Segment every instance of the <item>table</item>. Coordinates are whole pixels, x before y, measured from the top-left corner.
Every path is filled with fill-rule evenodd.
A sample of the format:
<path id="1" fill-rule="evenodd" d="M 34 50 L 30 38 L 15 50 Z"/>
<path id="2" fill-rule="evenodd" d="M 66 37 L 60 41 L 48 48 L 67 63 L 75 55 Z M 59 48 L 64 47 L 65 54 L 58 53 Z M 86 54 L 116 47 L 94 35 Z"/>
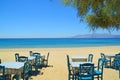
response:
<path id="1" fill-rule="evenodd" d="M 71 59 L 72 57 L 72 62 L 87 62 L 87 57 L 83 56 L 72 56 Z"/>
<path id="2" fill-rule="evenodd" d="M 111 66 L 112 60 L 112 58 L 116 57 L 115 56 L 115 54 L 105 54 L 105 57 L 109 59 L 110 61 L 110 67 L 113 67 Z"/>
<path id="3" fill-rule="evenodd" d="M 80 63 L 81 64 L 88 63 L 92 63 L 90 62 L 71 62 L 71 66 L 74 68 L 79 68 Z"/>
<path id="4" fill-rule="evenodd" d="M 0 65 L 5 66 L 5 73 L 8 74 L 17 74 L 19 76 L 18 80 L 21 78 L 21 73 L 23 72 L 24 62 L 3 62 L 5 63 L 1 63 Z"/>

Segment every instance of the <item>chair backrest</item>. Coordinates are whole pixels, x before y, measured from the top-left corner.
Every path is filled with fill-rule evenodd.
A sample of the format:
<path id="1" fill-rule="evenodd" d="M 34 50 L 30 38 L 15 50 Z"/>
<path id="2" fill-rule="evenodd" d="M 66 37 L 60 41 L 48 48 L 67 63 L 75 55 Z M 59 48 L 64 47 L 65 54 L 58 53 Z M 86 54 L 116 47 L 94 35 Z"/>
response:
<path id="1" fill-rule="evenodd" d="M 48 66 L 48 61 L 50 53 L 48 51 L 47 58 L 47 63 L 46 63 Z"/>
<path id="2" fill-rule="evenodd" d="M 19 53 L 15 53 L 15 61 L 17 62 L 18 61 Z"/>
<path id="3" fill-rule="evenodd" d="M 36 65 L 40 65 L 40 56 L 38 55 L 34 56 L 37 57 L 35 59 L 35 63 Z"/>
<path id="4" fill-rule="evenodd" d="M 1 60 L 0 58 L 0 65 L 2 61 Z"/>
<path id="5" fill-rule="evenodd" d="M 24 80 L 24 79 L 27 80 L 28 80 L 30 68 L 29 62 L 27 60 L 24 64 L 23 73 L 22 75 L 23 79 Z"/>
<path id="6" fill-rule="evenodd" d="M 100 53 L 101 57 L 102 58 L 106 59 L 105 54 L 104 53 Z"/>
<path id="7" fill-rule="evenodd" d="M 99 58 L 98 61 L 98 69 L 103 75 L 103 67 L 105 60 L 104 58 Z"/>
<path id="8" fill-rule="evenodd" d="M 93 60 L 93 54 L 89 54 L 88 58 L 88 62 L 92 62 Z"/>
<path id="9" fill-rule="evenodd" d="M 18 62 L 27 62 L 28 61 L 28 57 L 24 56 L 19 56 L 18 58 Z"/>
<path id="10" fill-rule="evenodd" d="M 120 54 L 116 54 L 115 57 L 117 60 L 120 60 Z"/>
<path id="11" fill-rule="evenodd" d="M 70 66 L 69 55 L 66 55 L 67 59 L 67 64 L 68 70 L 68 74 L 70 74 Z"/>
<path id="12" fill-rule="evenodd" d="M 83 63 L 85 64 L 80 64 L 79 69 L 80 74 L 79 72 L 80 80 L 85 80 L 83 79 L 90 80 L 94 80 L 94 64 L 90 63 Z"/>
<path id="13" fill-rule="evenodd" d="M 29 51 L 31 57 L 32 55 L 33 57 L 33 52 L 31 51 Z"/>
<path id="14" fill-rule="evenodd" d="M 33 56 L 35 56 L 39 55 L 40 57 L 41 54 L 36 52 L 31 54 L 33 54 Z"/>
<path id="15" fill-rule="evenodd" d="M 41 64 L 40 61 L 40 56 L 39 55 L 35 55 L 35 62 L 34 67 L 35 65 L 35 71 L 38 71 L 38 67 L 39 69 Z"/>
<path id="16" fill-rule="evenodd" d="M 5 80 L 5 66 L 1 66 L 0 64 L 0 80 Z"/>

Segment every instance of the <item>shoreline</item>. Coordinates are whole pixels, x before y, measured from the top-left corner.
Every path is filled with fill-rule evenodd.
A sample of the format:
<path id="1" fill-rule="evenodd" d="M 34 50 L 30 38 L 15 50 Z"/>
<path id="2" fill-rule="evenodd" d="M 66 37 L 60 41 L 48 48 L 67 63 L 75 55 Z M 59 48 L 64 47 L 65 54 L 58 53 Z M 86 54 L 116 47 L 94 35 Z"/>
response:
<path id="1" fill-rule="evenodd" d="M 106 46 L 108 45 L 104 46 L 100 45 L 102 46 L 87 46 L 75 47 L 20 47 L 16 48 L 18 47 L 14 48 L 0 48 L 1 49 L 60 49 L 58 48 L 62 49 L 65 48 L 63 49 L 70 48 L 88 48 L 92 47 L 90 48 L 95 47 L 120 47 L 120 45 L 112 45 L 108 46 L 110 45 Z"/>

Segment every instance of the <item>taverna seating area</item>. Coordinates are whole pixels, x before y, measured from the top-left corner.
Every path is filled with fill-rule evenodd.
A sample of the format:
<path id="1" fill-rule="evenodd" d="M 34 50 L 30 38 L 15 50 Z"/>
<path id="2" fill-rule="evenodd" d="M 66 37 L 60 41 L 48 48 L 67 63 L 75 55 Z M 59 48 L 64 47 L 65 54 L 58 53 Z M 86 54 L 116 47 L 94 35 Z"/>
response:
<path id="1" fill-rule="evenodd" d="M 50 65 L 48 65 L 48 61 L 50 53 L 49 54 L 49 51 L 47 55 L 42 54 L 42 53 L 30 51 L 30 54 L 27 56 L 23 55 L 19 53 L 15 53 L 15 61 L 12 61 L 2 62 L 1 58 L 0 61 L 0 80 L 21 80 L 19 79 L 26 80 L 30 80 L 30 77 L 34 75 L 44 74 L 41 71 L 42 68 L 46 68 Z"/>
<path id="2" fill-rule="evenodd" d="M 79 80 L 105 80 L 112 76 L 113 77 L 118 77 L 112 79 L 119 80 L 119 53 L 115 53 L 111 52 L 114 54 L 104 53 L 86 53 L 88 52 L 78 53 L 81 51 L 77 51 L 81 48 L 75 49 L 77 48 L 74 48 L 73 52 L 74 51 L 75 53 L 71 52 L 73 51 L 67 48 L 68 49 L 36 49 L 38 50 L 33 49 L 29 53 L 29 49 L 28 49 L 24 52 L 22 51 L 26 49 L 24 49 L 21 51 L 17 49 L 16 48 L 16 53 L 11 52 L 13 51 L 7 52 L 11 55 L 7 55 L 7 57 L 5 57 L 1 55 L 0 73 L 0 77 L 1 77 L 0 80 L 57 80 Z M 54 65 L 53 66 L 52 68 L 50 64 Z M 64 54 L 67 52 L 69 54 Z M 112 72 L 114 73 L 115 71 L 115 74 L 112 74 Z M 1 75 L 5 75 L 3 76 L 1 76 Z M 9 59 L 4 59 L 7 58 Z M 10 48 L 9 50 L 11 50 Z M 82 48 L 81 50 L 83 50 Z M 91 50 L 90 52 L 92 52 Z M 12 60 L 11 58 L 12 56 Z M 49 65 L 48 63 L 49 61 Z M 110 80 L 112 80 L 111 78 Z M 95 49 L 96 51 L 96 48 Z M 62 52 L 64 53 L 61 53 Z M 10 54 L 11 53 L 13 54 Z M 107 72 L 109 73 L 106 73 Z M 76 50 L 76 52 L 75 51 Z"/>
<path id="3" fill-rule="evenodd" d="M 81 56 L 73 56 L 69 57 L 68 53 L 66 56 L 66 59 L 68 71 L 68 80 L 103 80 L 104 68 L 114 69 L 118 71 L 119 71 L 119 80 L 120 78 L 120 53 L 114 54 L 108 54 L 100 53 L 100 58 L 99 56 L 97 66 L 93 61 L 93 54 L 89 54 L 88 57 L 80 55 Z"/>

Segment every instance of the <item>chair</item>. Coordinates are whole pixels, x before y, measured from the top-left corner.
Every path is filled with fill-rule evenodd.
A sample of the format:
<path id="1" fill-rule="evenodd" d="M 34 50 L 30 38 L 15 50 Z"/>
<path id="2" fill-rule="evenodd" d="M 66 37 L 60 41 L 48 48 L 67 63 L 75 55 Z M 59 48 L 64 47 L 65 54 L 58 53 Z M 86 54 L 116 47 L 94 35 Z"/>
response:
<path id="1" fill-rule="evenodd" d="M 104 53 L 100 53 L 101 55 L 101 59 L 102 57 L 105 61 L 104 62 L 104 67 L 107 68 L 109 63 L 110 66 L 111 61 L 110 60 L 106 58 Z"/>
<path id="2" fill-rule="evenodd" d="M 119 80 L 120 78 L 120 53 L 118 53 L 117 55 L 116 53 L 113 63 L 112 61 L 113 65 L 113 68 L 116 68 L 114 69 L 119 70 Z"/>
<path id="3" fill-rule="evenodd" d="M 34 56 L 37 58 L 35 58 L 35 62 L 32 66 L 36 67 L 35 68 L 35 71 L 38 71 L 38 68 L 41 67 L 40 62 L 40 56 L 36 55 L 38 56 Z"/>
<path id="4" fill-rule="evenodd" d="M 0 65 L 1 63 L 1 58 L 0 60 Z"/>
<path id="5" fill-rule="evenodd" d="M 47 67 L 48 65 L 48 60 L 50 53 L 48 51 L 47 58 L 45 59 L 43 59 L 44 66 Z"/>
<path id="6" fill-rule="evenodd" d="M 2 66 L 0 65 L 0 80 L 10 80 L 11 79 L 11 74 L 5 74 L 5 66 Z M 2 62 L 1 59 L 0 60 Z M 1 64 L 1 63 L 0 63 Z"/>
<path id="7" fill-rule="evenodd" d="M 16 53 L 15 56 L 15 61 L 17 62 L 18 61 L 19 53 Z"/>
<path id="8" fill-rule="evenodd" d="M 40 57 L 41 54 L 36 52 L 31 54 L 33 54 L 33 56 L 35 56 L 39 55 Z"/>
<path id="9" fill-rule="evenodd" d="M 120 78 L 120 59 L 118 60 L 119 68 L 118 66 L 119 70 L 119 80 Z"/>
<path id="10" fill-rule="evenodd" d="M 23 80 L 28 80 L 29 76 L 29 68 L 30 66 L 28 61 L 24 63 L 24 66 L 22 76 Z"/>
<path id="11" fill-rule="evenodd" d="M 96 77 L 97 75 L 98 80 L 99 80 L 100 77 L 101 79 L 102 80 L 103 80 L 103 67 L 105 59 L 103 58 L 99 58 L 98 61 L 98 65 L 97 70 L 94 70 L 94 76 Z"/>
<path id="12" fill-rule="evenodd" d="M 28 61 L 28 57 L 24 56 L 19 56 L 18 58 L 18 62 L 24 62 Z"/>
<path id="13" fill-rule="evenodd" d="M 85 64 L 80 64 L 79 69 L 79 75 L 78 80 L 94 80 L 94 64 L 90 63 L 83 63 Z"/>
<path id="14" fill-rule="evenodd" d="M 93 54 L 89 54 L 88 58 L 88 62 L 92 62 L 93 60 Z"/>
<path id="15" fill-rule="evenodd" d="M 33 52 L 32 51 L 28 51 L 30 52 L 30 56 L 33 56 Z"/>
<path id="16" fill-rule="evenodd" d="M 119 69 L 119 66 L 120 54 L 116 54 L 114 60 L 112 62 L 112 67 L 117 70 Z"/>
<path id="17" fill-rule="evenodd" d="M 28 61 L 27 60 L 24 64 L 23 71 L 21 74 L 21 76 L 23 80 L 29 80 L 29 71 L 30 67 L 29 69 L 30 66 Z M 18 80 L 18 75 L 17 74 L 13 76 L 12 79 L 13 80 L 15 79 Z"/>
<path id="18" fill-rule="evenodd" d="M 0 65 L 0 80 L 5 80 L 5 67 Z"/>
<path id="19" fill-rule="evenodd" d="M 67 61 L 68 73 L 68 80 L 70 80 L 70 79 L 74 80 L 74 73 L 72 69 L 70 67 L 69 55 L 65 55 L 67 56 Z"/>
<path id="20" fill-rule="evenodd" d="M 24 69 L 23 69 L 23 73 L 21 73 L 23 80 L 26 80 L 25 78 L 26 78 L 27 75 L 25 73 L 30 72 L 30 66 L 28 67 L 29 62 L 28 62 L 28 57 L 25 56 L 20 56 L 18 57 L 18 62 L 26 62 L 24 63 Z M 12 77 L 12 80 L 16 79 L 16 80 L 18 80 L 18 75 L 16 74 Z M 29 68 L 29 70 L 27 69 L 27 67 Z M 26 70 L 25 69 L 26 69 Z M 28 70 L 28 71 L 27 70 Z M 25 72 L 24 72 L 25 71 Z M 26 75 L 26 76 L 25 76 Z M 28 79 L 27 80 L 28 80 Z"/>
<path id="21" fill-rule="evenodd" d="M 35 67 L 35 70 L 39 70 L 37 69 L 42 67 L 41 64 L 41 54 L 36 52 L 31 54 L 34 54 L 32 55 L 36 57 L 35 60 L 35 64 L 32 65 Z"/>

